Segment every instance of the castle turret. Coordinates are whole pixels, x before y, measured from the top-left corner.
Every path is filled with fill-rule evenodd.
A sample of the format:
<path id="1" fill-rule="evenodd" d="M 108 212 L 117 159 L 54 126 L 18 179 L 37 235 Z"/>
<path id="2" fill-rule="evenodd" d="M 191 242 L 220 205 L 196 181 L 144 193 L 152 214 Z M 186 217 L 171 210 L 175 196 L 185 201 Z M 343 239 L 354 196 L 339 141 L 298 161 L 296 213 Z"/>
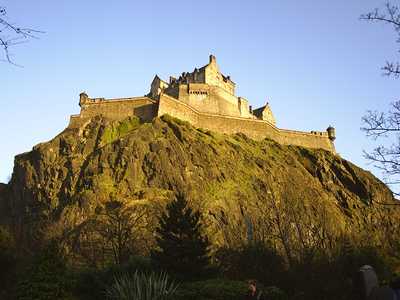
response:
<path id="1" fill-rule="evenodd" d="M 79 94 L 80 98 L 79 104 L 82 108 L 82 105 L 86 104 L 89 100 L 89 98 L 87 94 L 85 93 L 87 92 L 82 92 L 81 94 L 80 92 L 80 96 Z"/>
<path id="2" fill-rule="evenodd" d="M 335 132 L 335 128 L 331 126 L 329 126 L 326 131 L 327 131 L 329 139 L 333 142 L 336 138 Z"/>
<path id="3" fill-rule="evenodd" d="M 216 64 L 216 57 L 214 55 L 210 55 L 209 58 L 209 64 Z"/>

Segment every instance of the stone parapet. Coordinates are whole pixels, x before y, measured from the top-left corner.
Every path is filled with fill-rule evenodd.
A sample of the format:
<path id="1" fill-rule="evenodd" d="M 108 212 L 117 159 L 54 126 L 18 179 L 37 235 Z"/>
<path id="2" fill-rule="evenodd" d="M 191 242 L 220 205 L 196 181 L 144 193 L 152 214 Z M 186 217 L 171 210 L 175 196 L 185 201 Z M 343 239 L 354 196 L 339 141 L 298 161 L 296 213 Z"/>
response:
<path id="1" fill-rule="evenodd" d="M 227 134 L 242 133 L 256 140 L 261 140 L 265 138 L 269 138 L 281 144 L 300 146 L 310 148 L 320 148 L 335 153 L 334 145 L 329 138 L 328 134 L 324 132 L 305 132 L 290 130 L 280 129 L 268 122 L 261 120 L 237 117 L 214 114 L 204 113 L 198 111 L 186 104 L 167 95 L 163 94 L 159 98 L 158 117 L 166 114 L 190 122 L 193 126 L 223 133 Z"/>
<path id="2" fill-rule="evenodd" d="M 93 98 L 87 98 L 82 102 L 80 102 L 81 110 L 79 115 L 72 115 L 70 118 L 70 122 L 68 127 L 73 128 L 79 127 L 92 117 L 100 115 L 111 120 L 121 120 L 131 116 L 136 116 L 145 121 L 151 121 L 157 114 L 157 101 L 147 97 L 115 98 L 117 99 Z"/>

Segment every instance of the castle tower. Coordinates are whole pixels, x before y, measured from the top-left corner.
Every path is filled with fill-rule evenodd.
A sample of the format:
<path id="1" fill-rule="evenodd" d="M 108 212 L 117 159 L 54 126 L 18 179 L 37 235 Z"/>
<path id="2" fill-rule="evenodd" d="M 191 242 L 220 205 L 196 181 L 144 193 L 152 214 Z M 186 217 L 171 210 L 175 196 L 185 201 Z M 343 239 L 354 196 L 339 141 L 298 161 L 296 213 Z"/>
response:
<path id="1" fill-rule="evenodd" d="M 85 93 L 87 92 L 82 92 L 81 94 L 80 92 L 79 98 L 80 96 L 79 105 L 80 107 L 81 105 L 81 107 L 85 105 L 89 100 L 89 98 L 87 94 Z"/>
<path id="2" fill-rule="evenodd" d="M 254 110 L 253 111 L 254 117 L 255 115 L 258 119 L 266 121 L 275 126 L 276 125 L 276 121 L 269 104 L 267 101 L 266 105 Z"/>
<path id="3" fill-rule="evenodd" d="M 335 129 L 335 128 L 331 126 L 329 126 L 326 131 L 327 131 L 329 139 L 330 139 L 333 143 L 336 138 Z"/>

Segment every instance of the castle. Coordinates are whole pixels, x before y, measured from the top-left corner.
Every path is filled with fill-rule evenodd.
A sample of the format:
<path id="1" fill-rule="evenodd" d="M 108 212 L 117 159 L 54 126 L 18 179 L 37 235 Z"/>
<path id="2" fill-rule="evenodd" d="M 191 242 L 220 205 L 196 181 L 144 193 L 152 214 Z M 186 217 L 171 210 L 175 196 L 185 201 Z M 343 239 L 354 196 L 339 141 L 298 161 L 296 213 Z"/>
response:
<path id="1" fill-rule="evenodd" d="M 258 140 L 269 138 L 286 145 L 296 145 L 311 148 L 320 148 L 335 153 L 334 143 L 335 137 L 335 129 L 329 126 L 325 132 L 314 131 L 308 132 L 295 131 L 277 128 L 274 116 L 268 104 L 259 108 L 252 110 L 247 99 L 235 96 L 235 84 L 229 76 L 223 75 L 220 71 L 214 56 L 210 55 L 208 64 L 190 73 L 184 71 L 179 78 L 170 77 L 168 82 L 162 80 L 156 75 L 151 84 L 150 92 L 143 97 L 121 98 L 117 99 L 89 98 L 86 93 L 81 93 L 79 104 L 81 108 L 80 115 L 71 115 L 69 128 L 78 128 L 96 115 L 100 115 L 111 120 L 120 120 L 133 115 L 138 117 L 143 121 L 150 121 L 155 117 L 166 114 L 190 122 L 193 126 L 227 134 L 231 134 L 241 132 L 254 139 Z"/>

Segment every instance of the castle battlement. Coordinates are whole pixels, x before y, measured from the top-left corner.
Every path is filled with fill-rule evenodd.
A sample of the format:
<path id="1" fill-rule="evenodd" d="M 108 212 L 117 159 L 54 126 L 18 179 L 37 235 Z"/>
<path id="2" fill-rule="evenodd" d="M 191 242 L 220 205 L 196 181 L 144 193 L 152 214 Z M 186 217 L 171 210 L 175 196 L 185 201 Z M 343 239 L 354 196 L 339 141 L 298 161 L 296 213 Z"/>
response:
<path id="1" fill-rule="evenodd" d="M 100 115 L 111 120 L 120 120 L 130 116 L 137 116 L 144 121 L 150 121 L 155 117 L 167 114 L 189 122 L 194 126 L 219 132 L 229 134 L 241 132 L 254 139 L 270 138 L 282 144 L 290 144 L 312 148 L 320 148 L 334 152 L 335 129 L 329 126 L 325 132 L 319 131 L 304 132 L 277 128 L 274 115 L 268 103 L 261 107 L 253 110 L 247 99 L 235 95 L 235 84 L 231 79 L 220 72 L 215 56 L 210 55 L 209 63 L 199 69 L 195 68 L 192 72 L 184 72 L 177 78 L 171 76 L 168 83 L 156 75 L 151 84 L 149 93 L 142 97 L 136 97 L 109 99 L 101 98 L 91 98 L 85 93 L 81 93 L 79 103 L 81 110 L 80 114 L 71 116 L 69 128 L 77 128 L 81 126 L 94 116 Z"/>

